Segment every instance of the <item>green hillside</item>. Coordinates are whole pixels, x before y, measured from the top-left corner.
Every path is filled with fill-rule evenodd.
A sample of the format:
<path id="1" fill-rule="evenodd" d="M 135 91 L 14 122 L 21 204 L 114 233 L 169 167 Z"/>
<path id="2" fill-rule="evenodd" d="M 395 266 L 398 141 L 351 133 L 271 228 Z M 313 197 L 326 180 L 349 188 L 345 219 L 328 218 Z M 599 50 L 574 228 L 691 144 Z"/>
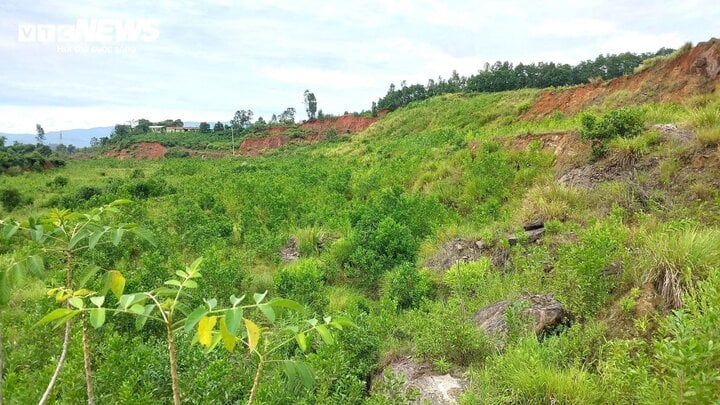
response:
<path id="1" fill-rule="evenodd" d="M 536 120 L 523 118 L 541 90 L 521 90 L 497 93 L 444 95 L 417 102 L 387 114 L 362 133 L 316 144 L 290 145 L 263 156 L 214 159 L 166 158 L 158 161 L 70 160 L 63 168 L 0 178 L 0 188 L 17 190 L 28 204 L 0 214 L 23 221 L 60 207 L 84 213 L 122 198 L 134 201 L 107 216 L 107 224 L 136 223 L 154 234 L 155 245 L 129 231 L 118 244 L 108 243 L 80 251 L 75 259 L 78 280 L 93 265 L 102 269 L 86 277 L 85 289 L 105 294 L 106 271 L 115 270 L 124 275 L 126 291 L 145 291 L 158 287 L 198 257 L 203 257 L 199 285 L 186 300 L 189 309 L 203 305 L 203 298 L 217 298 L 220 306 L 230 306 L 230 295 L 264 293 L 301 302 L 316 316 L 346 317 L 357 325 L 333 332 L 334 338 L 309 333 L 306 352 L 295 340 L 269 355 L 254 400 L 260 403 L 406 403 L 413 391 L 402 392 L 403 378 L 383 372 L 409 356 L 429 375 L 451 374 L 462 386 L 461 403 L 710 403 L 718 400 L 720 288 L 720 219 L 717 147 L 720 137 L 720 98 L 716 95 L 695 97 L 682 103 L 628 105 L 621 94 L 576 115 L 557 113 Z M 46 289 L 65 285 L 65 260 L 19 233 L 0 243 L 3 303 L 0 312 L 5 356 L 3 390 L 9 404 L 36 403 L 54 371 L 64 328 L 35 325 L 46 314 L 65 305 L 47 297 Z M 89 330 L 97 403 L 166 403 L 172 398 L 165 329 L 151 321 L 138 333 L 130 315 L 109 313 L 103 327 Z M 207 355 L 193 329 L 177 333 L 178 371 L 183 400 L 188 403 L 247 403 L 258 360 L 244 349 L 228 354 L 221 343 Z M 75 327 L 66 363 L 52 397 L 58 403 L 85 402 L 81 328 Z M 536 332 L 528 294 L 551 296 L 564 307 L 562 319 Z M 473 323 L 476 312 L 501 300 L 511 300 L 501 317 L 506 329 L 498 336 Z M 293 383 L 284 369 L 282 359 L 294 359 L 309 365 L 316 379 L 311 386 Z M 29 273 L 20 280 L 14 263 L 31 254 L 44 254 L 45 277 L 40 281 Z M 276 322 L 258 321 L 268 332 L 299 321 L 296 315 L 279 313 Z M 639 135 L 627 129 L 634 118 L 642 125 Z M 541 226 L 542 234 L 522 230 Z"/>

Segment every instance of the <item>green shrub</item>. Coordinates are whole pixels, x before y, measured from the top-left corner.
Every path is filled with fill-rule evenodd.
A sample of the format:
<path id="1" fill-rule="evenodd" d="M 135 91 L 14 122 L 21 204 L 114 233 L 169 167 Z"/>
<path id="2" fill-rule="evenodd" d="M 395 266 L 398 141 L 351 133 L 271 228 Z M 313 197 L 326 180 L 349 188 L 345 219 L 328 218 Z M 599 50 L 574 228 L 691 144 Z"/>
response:
<path id="1" fill-rule="evenodd" d="M 551 274 L 551 283 L 552 289 L 556 296 L 572 314 L 581 318 L 585 318 L 590 316 L 600 309 L 619 280 L 617 277 L 606 273 L 619 257 L 622 234 L 621 229 L 611 224 L 600 224 L 594 226 L 583 233 L 577 243 L 560 247 L 556 264 Z"/>
<path id="2" fill-rule="evenodd" d="M 298 301 L 318 311 L 322 310 L 328 303 L 324 281 L 323 263 L 316 259 L 301 259 L 296 262 L 278 271 L 274 277 L 274 286 L 275 290 L 280 296 Z"/>
<path id="3" fill-rule="evenodd" d="M 581 127 L 580 134 L 584 139 L 603 140 L 610 139 L 615 137 L 630 138 L 637 136 L 643 129 L 644 125 L 644 121 L 640 110 L 636 110 L 625 108 L 611 111 L 598 118 L 594 114 L 586 113 L 581 116 Z"/>
<path id="4" fill-rule="evenodd" d="M 414 344 L 416 356 L 435 364 L 440 361 L 448 361 L 459 366 L 466 366 L 480 362 L 495 351 L 494 345 L 489 338 L 468 320 L 463 320 L 459 308 L 447 306 L 443 304 L 437 304 L 427 313 L 419 312 L 412 314 L 408 327 Z"/>
<path id="5" fill-rule="evenodd" d="M 716 268 L 705 281 L 699 281 L 696 292 L 686 297 L 687 305 L 680 310 L 675 312 L 664 321 L 661 328 L 661 335 L 666 337 L 655 340 L 655 346 L 661 391 L 660 398 L 675 403 L 701 403 L 718 398 L 718 384 L 720 376 L 720 337 L 720 275 Z"/>
<path id="6" fill-rule="evenodd" d="M 55 176 L 52 181 L 51 181 L 46 184 L 48 187 L 55 188 L 62 188 L 68 185 L 69 181 L 70 180 L 66 177 L 62 176 Z"/>
<path id="7" fill-rule="evenodd" d="M 429 274 L 425 271 L 419 271 L 415 266 L 410 263 L 403 263 L 385 276 L 383 296 L 387 299 L 395 301 L 400 309 L 415 308 L 425 300 L 433 298 L 433 289 L 432 280 Z"/>
<path id="8" fill-rule="evenodd" d="M 0 190 L 0 202 L 2 203 L 4 210 L 9 212 L 15 209 L 31 203 L 31 201 L 23 196 L 18 189 L 10 187 Z"/>

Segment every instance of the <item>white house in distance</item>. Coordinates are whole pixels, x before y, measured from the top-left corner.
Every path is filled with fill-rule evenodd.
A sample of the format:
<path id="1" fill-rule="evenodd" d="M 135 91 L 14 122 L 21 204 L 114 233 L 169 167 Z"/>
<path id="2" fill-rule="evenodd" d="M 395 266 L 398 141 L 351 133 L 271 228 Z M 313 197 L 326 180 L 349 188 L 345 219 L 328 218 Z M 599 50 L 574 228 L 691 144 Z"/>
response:
<path id="1" fill-rule="evenodd" d="M 151 132 L 161 133 L 162 132 L 174 132 L 172 133 L 179 132 L 198 132 L 200 128 L 196 127 L 190 127 L 184 126 L 180 127 L 176 126 L 172 126 L 150 125 L 149 128 Z"/>

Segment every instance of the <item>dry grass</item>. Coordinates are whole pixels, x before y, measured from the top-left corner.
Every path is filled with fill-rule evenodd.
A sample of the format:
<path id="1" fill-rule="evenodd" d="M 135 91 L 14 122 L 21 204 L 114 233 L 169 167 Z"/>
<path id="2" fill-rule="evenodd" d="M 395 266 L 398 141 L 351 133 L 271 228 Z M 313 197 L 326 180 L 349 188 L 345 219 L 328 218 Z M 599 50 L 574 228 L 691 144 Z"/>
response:
<path id="1" fill-rule="evenodd" d="M 698 130 L 696 136 L 701 145 L 705 147 L 716 146 L 720 144 L 720 125 L 717 126 L 702 128 Z"/>
<path id="2" fill-rule="evenodd" d="M 521 208 L 521 220 L 524 222 L 557 220 L 564 221 L 570 219 L 573 214 L 577 214 L 581 207 L 585 205 L 585 199 L 584 194 L 581 189 L 571 186 L 565 186 L 553 182 L 546 185 L 536 186 L 530 189 L 526 195 Z"/>
<path id="3" fill-rule="evenodd" d="M 645 253 L 650 259 L 650 267 L 645 274 L 645 280 L 653 283 L 664 298 L 669 307 L 676 308 L 682 306 L 684 293 L 693 289 L 697 280 L 706 278 L 710 271 L 720 268 L 720 232 L 716 229 L 691 228 L 680 230 L 670 230 L 657 233 L 648 238 L 644 246 Z"/>

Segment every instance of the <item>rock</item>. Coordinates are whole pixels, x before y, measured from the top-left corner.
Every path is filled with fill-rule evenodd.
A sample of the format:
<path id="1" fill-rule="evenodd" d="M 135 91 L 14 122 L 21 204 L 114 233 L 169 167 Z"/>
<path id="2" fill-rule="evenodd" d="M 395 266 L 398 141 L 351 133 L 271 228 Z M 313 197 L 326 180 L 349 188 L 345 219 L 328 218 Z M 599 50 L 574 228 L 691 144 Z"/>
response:
<path id="1" fill-rule="evenodd" d="M 544 228 L 540 227 L 541 228 L 537 228 L 525 231 L 525 238 L 527 241 L 527 243 L 533 243 L 540 239 L 540 238 L 545 232 Z M 511 246 L 516 246 L 520 241 L 520 236 L 516 235 L 512 235 L 508 237 L 508 241 Z"/>
<path id="2" fill-rule="evenodd" d="M 430 269 L 440 271 L 444 271 L 455 265 L 459 261 L 475 261 L 481 256 L 484 248 L 483 242 L 479 240 L 468 240 L 456 238 L 445 243 L 433 256 L 426 260 L 425 266 Z"/>
<path id="3" fill-rule="evenodd" d="M 279 254 L 282 262 L 286 263 L 290 263 L 295 261 L 299 259 L 300 255 L 297 244 L 297 239 L 291 238 L 285 246 L 281 249 Z"/>
<path id="4" fill-rule="evenodd" d="M 526 231 L 536 230 L 537 229 L 544 228 L 544 222 L 542 221 L 534 221 L 536 222 L 531 222 L 523 225 L 523 229 Z"/>
<path id="5" fill-rule="evenodd" d="M 406 392 L 412 389 L 417 389 L 420 395 L 411 403 L 418 404 L 428 403 L 435 404 L 456 404 L 458 399 L 468 384 L 468 381 L 463 379 L 454 377 L 449 374 L 439 374 L 432 371 L 432 367 L 427 363 L 417 363 L 409 356 L 396 360 L 386 367 L 395 374 L 403 377 L 405 381 L 403 389 Z M 382 373 L 375 377 L 373 384 L 374 389 L 377 385 L 378 379 L 382 377 Z"/>
<path id="6" fill-rule="evenodd" d="M 523 302 L 527 307 L 522 312 L 523 316 L 528 316 L 532 321 L 531 326 L 534 332 L 539 335 L 540 333 L 561 323 L 566 316 L 566 313 L 561 303 L 549 295 L 523 294 L 517 301 Z M 474 324 L 489 334 L 499 335 L 503 337 L 507 335 L 508 329 L 506 321 L 506 314 L 509 307 L 515 300 L 508 299 L 490 305 L 478 311 L 474 316 Z"/>

